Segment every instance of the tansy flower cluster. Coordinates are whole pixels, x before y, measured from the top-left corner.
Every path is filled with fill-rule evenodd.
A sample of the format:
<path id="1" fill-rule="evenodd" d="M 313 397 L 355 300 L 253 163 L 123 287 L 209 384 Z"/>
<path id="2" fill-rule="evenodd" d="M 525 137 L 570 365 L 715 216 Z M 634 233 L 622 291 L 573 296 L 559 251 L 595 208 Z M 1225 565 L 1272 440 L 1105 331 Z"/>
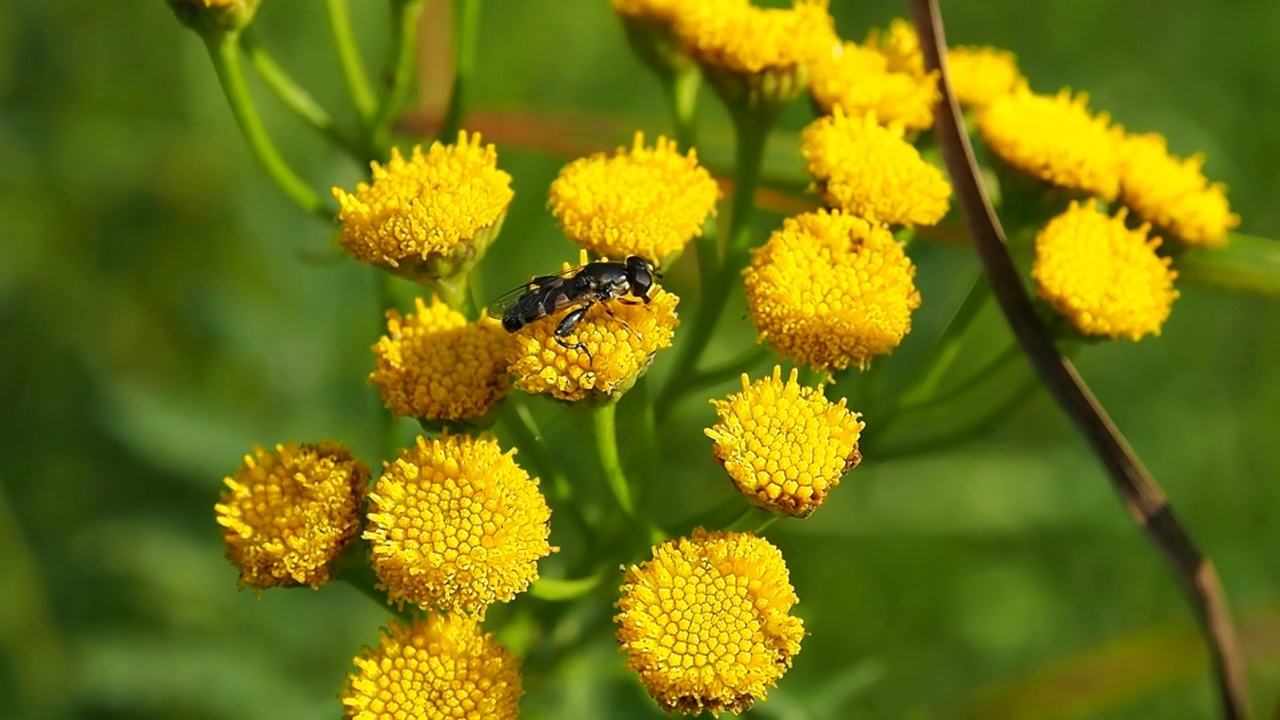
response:
<path id="1" fill-rule="evenodd" d="M 763 699 L 790 665 L 804 635 L 803 622 L 790 613 L 797 599 L 781 554 L 769 541 L 749 533 L 709 532 L 699 528 L 689 537 L 654 546 L 651 559 L 628 569 L 617 606 L 618 639 L 627 658 L 627 667 L 638 673 L 644 686 L 663 709 L 695 715 L 703 711 L 739 713 Z"/>
<path id="2" fill-rule="evenodd" d="M 333 194 L 341 206 L 338 217 L 341 227 L 339 242 L 347 253 L 361 262 L 379 264 L 414 279 L 429 282 L 455 273 L 457 268 L 475 261 L 499 230 L 513 196 L 510 175 L 496 168 L 497 154 L 493 145 L 482 145 L 480 136 L 462 131 L 455 146 L 434 142 L 425 153 L 416 146 L 407 160 L 395 147 L 387 164 L 372 163 L 372 183 L 360 182 L 353 193 L 334 187 Z"/>
<path id="3" fill-rule="evenodd" d="M 781 514 L 804 517 L 821 505 L 843 475 L 860 462 L 858 439 L 864 426 L 857 414 L 846 409 L 844 398 L 833 404 L 825 398 L 821 384 L 816 388 L 802 386 L 797 382 L 798 370 L 793 370 L 785 383 L 781 378 L 781 367 L 775 367 L 772 376 L 751 384 L 747 375 L 742 375 L 742 392 L 730 395 L 726 400 L 712 400 L 720 421 L 704 432 L 715 441 L 714 456 L 725 468 L 738 490 L 759 506 Z"/>
<path id="4" fill-rule="evenodd" d="M 873 357 L 891 352 L 911 329 L 911 313 L 921 304 L 920 296 L 914 284 L 915 267 L 888 230 L 843 212 L 824 210 L 787 219 L 762 247 L 754 250 L 752 263 L 744 272 L 749 314 L 759 331 L 759 340 L 770 342 L 780 354 L 823 371 L 841 370 L 851 365 L 865 367 Z"/>
<path id="5" fill-rule="evenodd" d="M 612 156 L 602 153 L 574 161 L 565 167 L 551 186 L 550 207 L 571 240 L 597 255 L 619 257 L 635 255 L 657 262 L 677 252 L 702 231 L 703 222 L 714 212 L 719 192 L 716 182 L 706 170 L 698 165 L 696 151 L 678 152 L 675 142 L 660 136 L 652 149 L 645 147 L 643 133 L 637 132 L 631 150 L 620 148 Z"/>

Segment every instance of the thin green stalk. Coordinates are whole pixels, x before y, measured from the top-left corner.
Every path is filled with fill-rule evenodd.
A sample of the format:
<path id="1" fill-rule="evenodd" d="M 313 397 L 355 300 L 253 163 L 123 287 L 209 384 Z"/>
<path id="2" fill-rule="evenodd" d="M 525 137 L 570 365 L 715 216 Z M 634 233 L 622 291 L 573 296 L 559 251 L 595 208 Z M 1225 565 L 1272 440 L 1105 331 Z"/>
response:
<path id="1" fill-rule="evenodd" d="M 687 382 L 686 376 L 693 375 L 727 302 L 733 284 L 745 264 L 751 240 L 755 207 L 754 197 L 769 131 L 772 127 L 777 112 L 766 110 L 750 111 L 744 110 L 734 113 L 736 145 L 736 175 L 727 240 L 723 255 L 724 261 L 713 279 L 706 274 L 699 305 L 686 341 L 678 353 L 673 374 L 659 399 L 660 406 L 674 404 Z"/>
<path id="2" fill-rule="evenodd" d="M 385 405 L 380 393 L 375 392 L 376 400 L 373 411 L 377 414 L 375 427 L 379 427 L 382 440 L 383 458 L 387 461 L 393 461 L 398 455 L 400 444 L 400 438 L 398 430 L 399 421 Z M 377 273 L 375 280 L 375 297 L 377 321 L 375 331 L 379 336 L 386 331 L 386 312 L 392 309 L 399 309 L 394 287 L 394 277 L 383 269 L 374 267 L 373 271 Z"/>
<path id="3" fill-rule="evenodd" d="M 935 392 L 962 349 L 966 333 L 991 297 L 990 287 L 983 276 L 979 275 L 971 286 L 962 303 L 931 350 L 923 365 L 916 373 L 916 379 L 900 397 L 899 404 L 903 406 L 917 405 L 931 397 Z"/>
<path id="4" fill-rule="evenodd" d="M 635 515 L 635 507 L 630 486 L 621 465 L 618 449 L 616 431 L 617 402 L 606 402 L 594 408 L 592 412 L 595 438 L 599 460 L 607 483 L 625 517 L 634 521 Z"/>
<path id="5" fill-rule="evenodd" d="M 262 122 L 246 83 L 239 55 L 239 47 L 235 33 L 209 33 L 205 38 L 207 49 L 229 105 L 245 139 L 262 168 L 283 193 L 301 208 L 329 222 L 333 222 L 336 211 L 293 171 L 276 148 Z"/>
<path id="6" fill-rule="evenodd" d="M 257 74 L 282 103 L 299 118 L 322 134 L 334 144 L 349 153 L 352 157 L 364 160 L 364 152 L 360 142 L 349 136 L 336 126 L 330 114 L 275 61 L 258 39 L 251 25 L 241 32 L 240 45 Z"/>
<path id="7" fill-rule="evenodd" d="M 380 97 L 369 123 L 369 133 L 373 141 L 373 145 L 381 155 L 389 154 L 391 129 L 396 113 L 400 111 L 407 95 L 414 66 L 417 22 L 423 6 L 423 0 L 394 0 L 392 4 L 391 29 L 391 46 L 385 76 L 386 87 Z"/>
<path id="8" fill-rule="evenodd" d="M 477 308 L 469 288 L 467 274 L 460 274 L 452 278 L 443 278 L 434 283 L 434 288 L 450 307 L 464 314 L 468 319 L 473 321 L 477 319 L 479 315 Z"/>
<path id="9" fill-rule="evenodd" d="M 1025 380 L 1019 388 L 1008 398 L 970 423 L 924 440 L 906 443 L 898 446 L 875 451 L 873 457 L 877 462 L 929 452 L 935 452 L 969 439 L 985 434 L 1010 415 L 1019 409 L 1036 394 L 1040 384 L 1037 377 L 1033 375 Z"/>
<path id="10" fill-rule="evenodd" d="M 376 100 L 371 88 L 362 58 L 354 36 L 347 0 L 326 0 L 331 29 L 343 76 L 351 97 L 353 106 L 362 121 L 367 123 L 372 117 L 376 107 Z"/>
<path id="11" fill-rule="evenodd" d="M 676 387 L 668 386 L 665 399 L 659 399 L 656 410 L 656 419 L 660 423 L 665 420 L 674 406 L 669 400 L 681 397 L 686 393 L 695 392 L 739 377 L 754 367 L 761 361 L 773 355 L 771 351 L 765 344 L 755 344 L 742 353 L 722 363 L 686 376 L 683 385 Z"/>
<path id="12" fill-rule="evenodd" d="M 449 103 L 438 137 L 443 142 L 452 144 L 462 126 L 466 112 L 471 79 L 474 74 L 477 52 L 477 44 L 481 5 L 481 0 L 454 0 L 454 38 L 455 68 L 453 85 Z"/>
<path id="13" fill-rule="evenodd" d="M 595 535 L 582 512 L 579 502 L 575 502 L 573 486 L 543 444 L 539 427 L 529 408 L 517 398 L 509 398 L 507 411 L 501 414 L 500 421 L 512 436 L 517 446 L 528 460 L 537 474 L 550 485 L 552 498 L 557 501 L 557 511 L 565 510 L 583 536 L 589 540 Z"/>
<path id="14" fill-rule="evenodd" d="M 695 65 L 689 65 L 669 75 L 661 75 L 661 84 L 671 112 L 674 135 L 680 149 L 686 151 L 696 145 L 696 108 L 698 93 L 701 83 L 701 73 Z"/>
<path id="15" fill-rule="evenodd" d="M 407 623 L 414 622 L 414 614 L 402 605 L 389 604 L 386 592 L 377 588 L 379 581 L 373 570 L 370 560 L 371 549 L 367 540 L 358 539 L 343 552 L 334 563 L 332 567 L 332 574 L 335 579 L 346 583 L 377 604 Z"/>
<path id="16" fill-rule="evenodd" d="M 528 591 L 531 596 L 543 600 L 553 602 L 562 602 L 579 598 L 589 593 L 601 584 L 606 574 L 605 568 L 601 568 L 591 575 L 581 578 L 571 579 L 540 577 L 530 585 Z"/>

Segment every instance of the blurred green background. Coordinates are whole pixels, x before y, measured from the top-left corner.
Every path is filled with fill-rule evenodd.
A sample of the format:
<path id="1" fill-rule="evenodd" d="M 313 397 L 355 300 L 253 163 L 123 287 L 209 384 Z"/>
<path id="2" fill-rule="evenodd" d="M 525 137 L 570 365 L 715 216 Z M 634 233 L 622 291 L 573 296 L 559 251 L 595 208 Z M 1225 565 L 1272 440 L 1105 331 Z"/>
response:
<path id="1" fill-rule="evenodd" d="M 386 613 L 344 585 L 311 591 L 238 592 L 212 514 L 222 480 L 254 443 L 342 438 L 369 462 L 378 458 L 378 403 L 365 382 L 381 320 L 373 272 L 336 256 L 324 225 L 291 206 L 261 174 L 241 142 L 198 37 L 179 27 L 163 2 L 101 3 L 18 0 L 0 5 L 0 313 L 0 423 L 0 717 L 279 718 L 338 717 L 336 693 L 356 651 L 375 640 Z M 1212 716 L 1217 709 L 1191 616 L 1162 560 L 1124 514 L 1094 458 L 1050 401 L 1040 394 L 994 433 L 942 452 L 878 463 L 873 451 L 814 517 L 769 529 L 790 563 L 809 635 L 789 675 L 754 716 L 783 718 L 1187 718 Z M 1280 697 L 1280 372 L 1280 308 L 1272 301 L 1186 285 L 1161 338 L 1088 348 L 1078 364 L 1221 572 L 1249 654 L 1256 710 L 1269 715 Z M 1280 238 L 1280 49 L 1280 5 L 1271 0 L 1030 3 L 944 1 L 950 41 L 1013 49 L 1036 90 L 1079 87 L 1129 129 L 1164 131 L 1176 153 L 1207 152 L 1209 177 L 1227 182 L 1244 232 Z M 474 102 L 479 111 L 587 114 L 611 120 L 620 144 L 636 129 L 668 130 L 658 86 L 631 57 L 606 1 L 486 2 Z M 546 188 L 565 158 L 500 146 L 500 165 L 515 175 L 516 204 L 480 281 L 481 299 L 576 255 L 545 209 Z M 529 690 L 527 717 L 658 717 L 606 637 Z M 278 59 L 332 109 L 344 108 L 345 94 L 319 2 L 266 0 L 257 27 Z M 674 519 L 721 500 L 728 488 L 701 432 L 712 410 L 695 401 L 684 405 L 666 438 L 664 512 Z M 914 247 L 924 304 L 893 368 L 919 358 L 977 270 L 971 254 L 961 247 Z M 286 154 L 317 188 L 355 182 L 361 168 L 335 154 L 260 92 L 267 120 Z M 852 39 L 906 11 L 896 2 L 835 3 L 839 30 Z M 596 484 L 573 426 L 539 404 L 550 440 L 583 484 Z M 358 2 L 355 19 L 372 68 L 382 62 L 386 20 L 384 3 Z M 706 156 L 728 145 L 726 118 L 704 95 Z M 1000 320 L 988 312 L 971 353 L 1004 342 Z M 739 312 L 716 351 L 726 354 L 750 336 Z M 677 292 L 692 287 L 688 264 L 669 280 Z M 805 119 L 799 106 L 785 122 L 794 131 Z M 761 232 L 781 220 L 766 213 Z"/>

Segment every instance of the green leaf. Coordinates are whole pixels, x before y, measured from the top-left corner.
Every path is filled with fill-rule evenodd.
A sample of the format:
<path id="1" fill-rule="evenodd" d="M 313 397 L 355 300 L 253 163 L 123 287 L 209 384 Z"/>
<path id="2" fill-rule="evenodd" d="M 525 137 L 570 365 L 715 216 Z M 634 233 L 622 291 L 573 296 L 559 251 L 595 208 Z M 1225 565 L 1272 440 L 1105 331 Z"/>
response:
<path id="1" fill-rule="evenodd" d="M 1280 299 L 1280 242 L 1272 239 L 1236 233 L 1231 233 L 1227 244 L 1223 247 L 1199 249 L 1187 252 L 1174 260 L 1181 281 L 1237 292 L 1257 294 L 1274 299 Z"/>

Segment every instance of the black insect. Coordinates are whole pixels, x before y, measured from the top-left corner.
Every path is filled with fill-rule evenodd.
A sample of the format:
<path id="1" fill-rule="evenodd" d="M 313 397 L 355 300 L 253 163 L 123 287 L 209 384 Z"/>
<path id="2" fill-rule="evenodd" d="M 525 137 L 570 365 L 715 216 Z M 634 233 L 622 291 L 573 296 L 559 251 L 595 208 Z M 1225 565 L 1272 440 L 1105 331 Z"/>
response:
<path id="1" fill-rule="evenodd" d="M 498 298 L 489 307 L 490 316 L 501 316 L 504 328 L 511 333 L 541 318 L 574 306 L 578 306 L 561 319 L 554 332 L 556 340 L 562 347 L 579 349 L 591 357 L 583 343 L 565 341 L 594 304 L 617 300 L 631 304 L 650 302 L 656 281 L 662 277 L 650 262 L 638 256 L 629 256 L 622 262 L 596 261 L 552 275 L 540 276 Z"/>

